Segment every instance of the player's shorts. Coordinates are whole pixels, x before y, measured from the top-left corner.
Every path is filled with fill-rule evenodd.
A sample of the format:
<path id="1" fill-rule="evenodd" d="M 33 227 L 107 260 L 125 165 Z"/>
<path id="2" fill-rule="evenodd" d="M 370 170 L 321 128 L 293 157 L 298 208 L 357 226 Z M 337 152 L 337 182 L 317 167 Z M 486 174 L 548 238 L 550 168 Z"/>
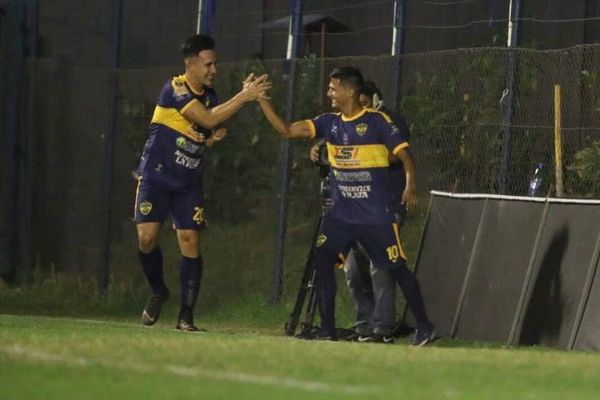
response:
<path id="1" fill-rule="evenodd" d="M 206 225 L 204 214 L 204 206 L 203 191 L 201 186 L 194 186 L 179 190 L 173 191 L 166 190 L 147 180 L 139 179 L 136 197 L 134 214 L 136 223 L 157 222 L 162 223 L 170 213 L 175 229 L 203 230 Z"/>
<path id="2" fill-rule="evenodd" d="M 357 241 L 363 247 L 376 268 L 381 268 L 385 269 L 405 266 L 407 257 L 401 245 L 399 228 L 397 223 L 391 218 L 389 223 L 382 225 L 364 225 L 350 224 L 340 220 L 325 217 L 316 244 L 317 252 L 325 252 L 331 254 L 341 255 L 341 259 L 345 257 L 354 241 Z"/>

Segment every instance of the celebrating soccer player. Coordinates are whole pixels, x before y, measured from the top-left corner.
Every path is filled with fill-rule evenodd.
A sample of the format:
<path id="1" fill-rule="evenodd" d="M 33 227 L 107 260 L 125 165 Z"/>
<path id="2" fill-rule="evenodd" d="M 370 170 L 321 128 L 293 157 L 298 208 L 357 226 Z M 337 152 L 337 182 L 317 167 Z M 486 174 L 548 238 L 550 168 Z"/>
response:
<path id="1" fill-rule="evenodd" d="M 171 79 L 163 86 L 153 115 L 138 171 L 139 179 L 135 205 L 139 254 L 143 270 L 153 292 L 142 314 L 142 324 L 152 325 L 157 322 L 163 305 L 170 295 L 163 279 L 163 257 L 157 241 L 161 224 L 169 213 L 175 227 L 181 254 L 180 278 L 181 282 L 181 303 L 176 329 L 184 331 L 196 332 L 202 330 L 194 325 L 194 309 L 202 278 L 203 264 L 199 246 L 199 231 L 205 227 L 202 169 L 206 144 L 210 145 L 224 136 L 224 130 L 219 126 L 238 111 L 246 103 L 262 97 L 270 86 L 265 75 L 256 78 L 251 75 L 244 81 L 242 90 L 225 103 L 219 104 L 212 84 L 217 72 L 216 66 L 217 62 L 213 38 L 202 35 L 193 35 L 181 45 L 186 73 Z"/>
<path id="2" fill-rule="evenodd" d="M 359 95 L 364 83 L 360 71 L 351 67 L 335 68 L 331 74 L 327 94 L 331 101 L 331 106 L 340 112 L 322 114 L 311 120 L 300 121 L 289 124 L 281 119 L 267 99 L 259 100 L 262 110 L 273 127 L 284 138 L 325 138 L 331 170 L 331 187 L 333 207 L 325 217 L 316 243 L 315 264 L 321 319 L 321 330 L 315 338 L 325 340 L 335 340 L 335 306 L 336 286 L 334 266 L 340 255 L 345 256 L 355 239 L 363 246 L 375 266 L 386 270 L 401 287 L 411 310 L 416 317 L 417 329 L 413 341 L 414 345 L 425 345 L 436 337 L 434 329 L 427 316 L 419 285 L 415 277 L 406 265 L 406 256 L 401 245 L 398 226 L 391 207 L 388 184 L 389 176 L 389 154 L 393 154 L 401 160 L 405 169 L 406 187 L 402 194 L 402 203 L 411 208 L 417 204 L 414 162 L 407 152 L 406 132 L 399 131 L 388 115 L 382 112 L 361 107 Z"/>

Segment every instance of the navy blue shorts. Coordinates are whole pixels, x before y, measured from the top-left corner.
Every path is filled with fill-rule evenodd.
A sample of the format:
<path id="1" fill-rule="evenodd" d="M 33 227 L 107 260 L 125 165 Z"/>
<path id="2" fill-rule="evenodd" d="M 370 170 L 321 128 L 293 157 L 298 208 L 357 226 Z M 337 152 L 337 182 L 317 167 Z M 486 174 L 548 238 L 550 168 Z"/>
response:
<path id="1" fill-rule="evenodd" d="M 338 255 L 343 262 L 353 242 L 356 241 L 362 245 L 375 267 L 384 269 L 393 268 L 406 265 L 407 258 L 401 244 L 399 226 L 391 217 L 389 223 L 382 225 L 364 225 L 350 224 L 340 220 L 325 217 L 316 244 L 317 248 L 317 252 L 323 252 Z"/>
<path id="2" fill-rule="evenodd" d="M 202 230 L 206 225 L 204 214 L 204 203 L 202 187 L 198 186 L 185 188 L 185 189 L 173 191 L 166 190 L 157 185 L 153 184 L 147 180 L 139 179 L 134 212 L 136 223 L 157 222 L 162 223 L 170 213 L 175 229 Z"/>

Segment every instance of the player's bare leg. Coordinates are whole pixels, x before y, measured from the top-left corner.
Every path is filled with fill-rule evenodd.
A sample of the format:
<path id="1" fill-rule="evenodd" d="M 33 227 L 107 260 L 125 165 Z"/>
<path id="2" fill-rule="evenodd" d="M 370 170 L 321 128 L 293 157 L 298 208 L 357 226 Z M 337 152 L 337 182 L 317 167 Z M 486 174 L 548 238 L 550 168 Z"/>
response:
<path id="1" fill-rule="evenodd" d="M 156 222 L 146 222 L 137 225 L 138 243 L 138 254 L 145 276 L 151 287 L 152 293 L 142 313 L 142 321 L 144 325 L 152 325 L 157 322 L 163 305 L 167 300 L 169 296 L 169 292 L 163 280 L 163 259 L 161 250 L 157 243 L 158 236 L 160 228 L 160 223 Z"/>
<path id="2" fill-rule="evenodd" d="M 182 256 L 181 261 L 181 306 L 176 329 L 191 332 L 197 332 L 202 330 L 194 325 L 194 309 L 201 283 L 203 268 L 203 262 L 199 249 L 200 235 L 199 231 L 195 230 L 177 229 L 177 236 Z"/>

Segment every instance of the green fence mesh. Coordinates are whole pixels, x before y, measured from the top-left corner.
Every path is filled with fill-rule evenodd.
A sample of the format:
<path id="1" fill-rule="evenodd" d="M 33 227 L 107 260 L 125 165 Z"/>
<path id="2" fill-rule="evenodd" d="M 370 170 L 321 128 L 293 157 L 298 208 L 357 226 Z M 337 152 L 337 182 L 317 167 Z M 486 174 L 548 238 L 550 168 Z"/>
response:
<path id="1" fill-rule="evenodd" d="M 33 125 L 21 124 L 21 136 L 31 135 L 35 142 L 33 228 L 31 251 L 41 270 L 52 270 L 93 277 L 100 266 L 106 211 L 102 188 L 106 178 L 105 140 L 110 128 L 112 81 L 117 81 L 117 140 L 114 164 L 113 193 L 109 203 L 111 220 L 111 276 L 113 281 L 139 274 L 136 256 L 135 226 L 131 220 L 136 183 L 133 177 L 160 87 L 169 77 L 181 73 L 181 67 L 114 71 L 71 66 L 55 60 L 37 60 L 25 68 L 24 88 L 33 83 L 31 95 L 21 96 L 22 121 L 33 119 Z M 330 108 L 324 93 L 329 71 L 337 65 L 356 65 L 380 86 L 387 101 L 393 105 L 396 97 L 393 88 L 395 66 L 399 61 L 402 71 L 396 108 L 410 124 L 413 153 L 417 163 L 422 204 L 426 204 L 429 189 L 469 192 L 497 193 L 504 114 L 509 95 L 505 94 L 510 50 L 499 48 L 480 48 L 405 55 L 399 59 L 389 56 L 324 59 L 310 58 L 299 60 L 293 112 L 297 119 L 311 117 Z M 267 295 L 270 275 L 273 262 L 278 199 L 277 186 L 279 141 L 255 104 L 248 104 L 228 125 L 228 137 L 210 151 L 205 172 L 209 229 L 202 242 L 209 275 L 229 276 L 229 282 L 214 278 L 215 286 L 203 301 L 218 302 L 219 284 L 232 293 L 246 287 Z M 508 128 L 511 135 L 508 184 L 509 194 L 523 195 L 537 162 L 547 162 L 549 172 L 554 170 L 554 84 L 562 85 L 562 98 L 565 192 L 568 197 L 597 197 L 600 193 L 598 174 L 600 167 L 600 44 L 548 51 L 516 50 L 515 113 Z M 284 283 L 295 279 L 301 271 L 319 211 L 318 174 L 308 159 L 309 142 L 299 141 L 291 145 L 292 158 Z M 220 65 L 217 89 L 222 100 L 238 91 L 243 77 L 250 72 L 268 72 L 274 83 L 272 97 L 280 114 L 285 112 L 286 70 L 284 60 L 253 60 Z M 422 222 L 417 216 L 406 226 L 414 257 Z M 176 249 L 168 225 L 162 239 L 171 240 L 173 260 Z M 547 190 L 552 188 L 553 173 L 549 173 Z M 237 274 L 240 268 L 250 269 L 251 273 Z"/>

